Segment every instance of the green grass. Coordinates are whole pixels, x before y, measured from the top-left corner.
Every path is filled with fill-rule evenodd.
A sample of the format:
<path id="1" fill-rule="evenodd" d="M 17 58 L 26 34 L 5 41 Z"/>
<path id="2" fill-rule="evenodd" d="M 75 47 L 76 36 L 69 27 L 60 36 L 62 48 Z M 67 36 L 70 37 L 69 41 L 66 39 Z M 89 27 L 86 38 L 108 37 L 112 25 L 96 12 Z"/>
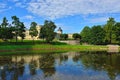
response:
<path id="1" fill-rule="evenodd" d="M 38 53 L 41 52 L 39 53 L 44 52 L 57 52 L 72 51 L 103 51 L 107 50 L 107 47 L 105 46 L 90 46 L 76 45 L 54 45 L 44 44 L 46 45 L 42 44 L 40 45 L 12 45 L 0 46 L 0 52 L 3 53 L 7 53 L 5 52 L 10 53 L 24 53 L 22 52 L 31 53 L 35 53 L 33 52 Z"/>
<path id="2" fill-rule="evenodd" d="M 105 51 L 109 48 L 107 46 L 103 46 L 89 45 L 69 45 L 65 43 L 57 42 L 51 42 L 50 44 L 46 43 L 43 41 L 38 40 L 34 41 L 34 42 L 33 44 L 32 40 L 24 40 L 24 42 L 18 41 L 18 43 L 15 43 L 14 40 L 10 42 L 0 42 L 0 54 L 20 54 L 24 53 L 22 54 L 37 53 L 44 53 L 55 52 L 59 52 L 74 51 Z"/>

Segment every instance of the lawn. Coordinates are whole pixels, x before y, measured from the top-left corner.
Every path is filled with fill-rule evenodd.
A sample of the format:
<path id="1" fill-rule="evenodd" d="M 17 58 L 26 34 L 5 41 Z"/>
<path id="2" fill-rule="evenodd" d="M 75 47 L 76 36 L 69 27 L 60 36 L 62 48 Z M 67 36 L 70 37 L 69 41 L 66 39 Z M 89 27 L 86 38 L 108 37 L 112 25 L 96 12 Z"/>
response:
<path id="1" fill-rule="evenodd" d="M 22 42 L 18 42 L 17 44 L 14 42 L 1 42 L 0 45 L 0 54 L 6 54 L 4 53 L 11 54 L 26 53 L 35 53 L 50 52 L 57 52 L 72 51 L 105 51 L 109 48 L 107 46 L 103 46 L 91 45 L 69 45 L 65 43 L 55 42 L 51 42 L 53 43 L 48 44 L 43 41 L 35 41 L 34 43 L 31 41 L 26 41 Z"/>

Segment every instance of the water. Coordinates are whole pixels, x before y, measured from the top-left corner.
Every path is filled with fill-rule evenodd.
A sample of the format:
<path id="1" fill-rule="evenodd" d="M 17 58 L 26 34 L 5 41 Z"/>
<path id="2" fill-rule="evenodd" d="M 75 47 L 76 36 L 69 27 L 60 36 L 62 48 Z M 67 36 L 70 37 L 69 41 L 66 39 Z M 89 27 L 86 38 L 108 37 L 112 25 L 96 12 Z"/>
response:
<path id="1" fill-rule="evenodd" d="M 104 52 L 68 52 L 66 53 L 50 53 L 31 55 L 20 55 L 4 56 L 0 56 L 0 80 L 120 80 L 120 54 L 111 54 Z"/>

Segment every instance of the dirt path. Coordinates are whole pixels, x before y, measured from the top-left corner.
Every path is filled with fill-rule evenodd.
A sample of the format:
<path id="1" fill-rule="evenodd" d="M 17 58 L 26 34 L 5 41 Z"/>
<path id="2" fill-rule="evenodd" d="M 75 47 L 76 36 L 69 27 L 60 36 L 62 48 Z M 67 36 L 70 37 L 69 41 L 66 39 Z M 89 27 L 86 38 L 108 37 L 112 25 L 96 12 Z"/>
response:
<path id="1" fill-rule="evenodd" d="M 119 46 L 117 45 L 108 45 L 108 52 L 119 52 Z"/>

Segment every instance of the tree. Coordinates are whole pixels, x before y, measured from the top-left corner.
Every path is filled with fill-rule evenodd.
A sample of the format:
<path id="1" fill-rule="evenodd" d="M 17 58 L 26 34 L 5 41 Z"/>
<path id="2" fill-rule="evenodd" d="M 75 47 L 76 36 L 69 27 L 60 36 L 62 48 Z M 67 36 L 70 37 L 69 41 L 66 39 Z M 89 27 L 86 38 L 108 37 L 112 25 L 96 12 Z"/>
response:
<path id="1" fill-rule="evenodd" d="M 5 41 L 9 40 L 7 39 L 12 39 L 13 37 L 13 32 L 12 34 L 13 30 L 11 26 L 10 24 L 9 26 L 8 19 L 7 21 L 6 17 L 4 17 L 0 27 L 0 38 Z"/>
<path id="2" fill-rule="evenodd" d="M 0 38 L 5 41 L 9 40 L 7 39 L 12 39 L 14 37 L 13 30 L 12 26 L 9 24 L 7 19 L 5 18 L 7 17 L 4 17 L 2 22 L 0 26 Z"/>
<path id="3" fill-rule="evenodd" d="M 14 32 L 13 34 L 14 28 L 10 25 L 9 24 L 6 30 L 7 32 L 6 31 L 7 38 L 5 39 L 13 39 L 14 37 Z"/>
<path id="4" fill-rule="evenodd" d="M 7 19 L 5 18 L 7 17 L 4 17 L 2 22 L 1 25 L 0 33 L 1 31 L 1 36 L 0 36 L 2 40 L 6 41 L 7 39 L 7 31 L 8 27 L 7 29 L 8 24 L 9 24 Z"/>
<path id="5" fill-rule="evenodd" d="M 21 22 L 18 20 L 20 19 L 15 16 L 12 16 L 12 20 L 13 20 L 12 24 L 13 24 L 15 31 L 14 29 L 15 35 L 16 42 L 17 42 L 19 34 L 19 29 Z"/>
<path id="6" fill-rule="evenodd" d="M 91 29 L 91 42 L 90 40 L 91 44 L 104 44 L 104 41 L 105 33 L 102 26 L 100 25 L 96 25 L 98 26 L 93 26 Z"/>
<path id="7" fill-rule="evenodd" d="M 42 26 L 40 30 L 39 37 L 40 39 L 41 37 L 44 41 L 45 37 L 45 30 L 43 26 Z"/>
<path id="8" fill-rule="evenodd" d="M 80 34 L 76 33 L 74 33 L 72 37 L 76 40 L 77 39 L 81 39 L 81 38 Z"/>
<path id="9" fill-rule="evenodd" d="M 40 31 L 40 37 L 45 38 L 46 42 L 48 43 L 52 41 L 55 37 L 56 33 L 54 31 L 56 27 L 56 24 L 55 26 L 54 22 L 46 20 L 45 20 L 44 24 L 41 30 Z"/>
<path id="10" fill-rule="evenodd" d="M 82 40 L 80 41 L 87 43 L 91 43 L 91 28 L 87 26 L 86 25 L 82 31 L 81 30 L 80 36 L 81 34 L 81 38 Z"/>
<path id="11" fill-rule="evenodd" d="M 117 22 L 115 25 L 115 29 L 116 27 L 115 31 L 116 35 L 116 39 L 119 43 L 120 45 L 120 22 Z"/>
<path id="12" fill-rule="evenodd" d="M 109 42 L 107 43 L 110 43 L 111 44 L 114 39 L 115 33 L 114 31 L 115 27 L 115 22 L 114 18 L 109 18 L 109 21 L 108 19 L 107 23 L 104 28 L 105 32 L 105 40 Z"/>
<path id="13" fill-rule="evenodd" d="M 21 22 L 20 25 L 19 31 L 19 35 L 21 38 L 21 39 L 23 43 L 23 39 L 25 38 L 25 27 L 23 22 Z"/>
<path id="14" fill-rule="evenodd" d="M 60 34 L 60 39 L 63 40 L 67 40 L 68 36 L 68 34 Z"/>
<path id="15" fill-rule="evenodd" d="M 37 24 L 36 22 L 31 22 L 30 29 L 29 28 L 29 33 L 31 36 L 33 40 L 34 43 L 34 36 L 35 38 L 38 34 L 38 32 L 36 28 Z"/>

